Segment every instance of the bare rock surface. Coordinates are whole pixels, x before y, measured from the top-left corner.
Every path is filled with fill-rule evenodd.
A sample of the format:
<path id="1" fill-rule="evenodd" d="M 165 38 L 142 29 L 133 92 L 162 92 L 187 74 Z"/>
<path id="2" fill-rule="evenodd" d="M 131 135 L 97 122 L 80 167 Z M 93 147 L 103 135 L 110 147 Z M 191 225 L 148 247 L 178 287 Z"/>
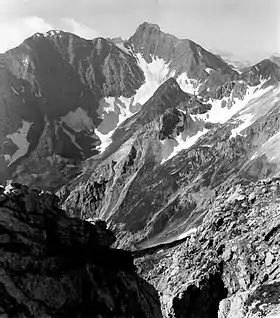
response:
<path id="1" fill-rule="evenodd" d="M 0 317 L 32 317 L 36 318 L 59 317 L 161 317 L 160 305 L 156 290 L 136 274 L 132 256 L 130 252 L 109 248 L 115 240 L 115 236 L 106 227 L 106 223 L 102 221 L 97 221 L 93 224 L 79 219 L 71 218 L 62 210 L 58 206 L 58 198 L 53 194 L 30 189 L 17 183 L 11 183 L 4 187 L 0 187 Z"/>
<path id="2" fill-rule="evenodd" d="M 221 318 L 276 317 L 280 316 L 280 274 L 279 251 L 280 229 L 280 178 L 274 178 L 241 185 L 236 185 L 217 197 L 212 207 L 206 215 L 203 222 L 197 229 L 186 236 L 186 241 L 178 246 L 160 250 L 148 255 L 140 257 L 136 262 L 142 276 L 155 286 L 161 295 L 161 300 L 164 317 L 217 317 Z"/>

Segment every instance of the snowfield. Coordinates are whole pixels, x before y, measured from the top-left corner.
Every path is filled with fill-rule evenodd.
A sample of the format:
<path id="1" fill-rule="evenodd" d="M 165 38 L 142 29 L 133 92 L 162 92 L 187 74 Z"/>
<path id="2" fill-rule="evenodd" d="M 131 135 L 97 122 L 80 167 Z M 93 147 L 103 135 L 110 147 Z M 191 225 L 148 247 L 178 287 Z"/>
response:
<path id="1" fill-rule="evenodd" d="M 159 86 L 163 83 L 169 78 L 175 76 L 175 71 L 170 69 L 168 64 L 166 64 L 164 60 L 156 57 L 152 57 L 152 63 L 147 63 L 140 53 L 136 54 L 138 60 L 138 64 L 144 73 L 145 77 L 145 82 L 139 89 L 134 97 L 134 103 L 139 103 L 142 105 L 152 96 Z"/>
<path id="2" fill-rule="evenodd" d="M 197 232 L 197 228 L 192 228 L 194 229 L 191 229 L 180 235 L 179 236 L 178 238 L 179 240 L 187 237 L 192 235 L 193 234 Z"/>
<path id="3" fill-rule="evenodd" d="M 201 84 L 194 80 L 191 80 L 187 75 L 187 73 L 183 72 L 185 73 L 181 73 L 177 78 L 177 82 L 182 90 L 187 93 L 192 94 L 197 94 L 201 85 Z"/>
<path id="4" fill-rule="evenodd" d="M 6 136 L 6 138 L 12 140 L 12 141 L 18 148 L 18 149 L 12 156 L 6 155 L 5 154 L 5 159 L 9 162 L 9 166 L 10 165 L 18 159 L 25 155 L 28 151 L 30 143 L 27 140 L 27 135 L 32 123 L 23 120 L 22 123 L 22 127 L 20 128 L 14 133 Z"/>
<path id="5" fill-rule="evenodd" d="M 280 101 L 280 88 L 276 89 L 272 87 L 267 87 L 266 89 L 258 91 L 255 95 L 239 113 L 234 116 L 230 122 L 236 124 L 236 123 L 240 124 L 232 130 L 231 138 L 235 137 L 256 121 L 259 118 L 269 113 L 274 107 L 277 102 Z"/>
<path id="6" fill-rule="evenodd" d="M 280 132 L 279 132 L 273 136 L 266 142 L 254 153 L 250 159 L 251 160 L 253 160 L 264 155 L 265 155 L 269 162 L 278 163 L 279 165 L 280 161 L 280 153 L 279 149 L 280 143 Z"/>
<path id="7" fill-rule="evenodd" d="M 101 118 L 104 120 L 103 126 L 112 126 L 110 130 L 105 134 L 101 132 L 101 128 L 98 126 L 94 133 L 98 136 L 102 143 L 98 150 L 102 153 L 109 145 L 112 142 L 111 137 L 114 132 L 120 124 L 137 112 L 141 107 L 144 104 L 149 100 L 160 85 L 175 74 L 175 71 L 170 70 L 168 66 L 163 59 L 157 58 L 152 58 L 152 63 L 147 63 L 140 53 L 136 53 L 138 64 L 144 73 L 145 79 L 144 84 L 138 89 L 133 97 L 127 98 L 122 96 L 118 97 L 105 97 L 100 103 Z M 113 115 L 113 112 L 117 118 L 116 122 L 113 126 L 110 122 L 112 118 L 106 118 L 109 114 Z M 105 122 L 108 121 L 108 124 Z"/>
<path id="8" fill-rule="evenodd" d="M 100 153 L 103 153 L 105 150 L 112 142 L 111 136 L 112 136 L 115 130 L 115 129 L 106 134 L 102 134 L 102 133 L 97 130 L 99 129 L 95 129 L 94 132 L 97 135 L 101 142 L 101 145 L 96 148 Z"/>
<path id="9" fill-rule="evenodd" d="M 242 100 L 238 98 L 232 98 L 232 94 L 228 97 L 226 97 L 220 100 L 213 100 L 213 99 L 209 101 L 212 106 L 211 110 L 204 114 L 199 115 L 195 115 L 195 118 L 200 119 L 206 122 L 217 123 L 222 123 L 222 124 L 226 122 L 243 109 L 248 106 L 249 102 L 253 101 L 266 93 L 273 88 L 271 86 L 264 89 L 260 88 L 266 81 L 262 81 L 259 85 L 252 87 L 249 86 Z M 226 107 L 222 107 L 223 101 L 227 102 L 231 100 L 233 104 L 230 108 Z"/>
<path id="10" fill-rule="evenodd" d="M 184 132 L 174 138 L 176 142 L 172 152 L 165 158 L 161 161 L 161 164 L 169 160 L 179 153 L 181 151 L 189 148 L 196 143 L 197 140 L 202 136 L 208 132 L 208 130 L 206 129 L 201 130 L 203 131 L 199 131 L 194 135 L 190 137 L 188 136 L 184 136 Z M 164 145 L 162 146 L 165 147 L 166 143 L 165 139 L 164 141 L 160 142 Z"/>

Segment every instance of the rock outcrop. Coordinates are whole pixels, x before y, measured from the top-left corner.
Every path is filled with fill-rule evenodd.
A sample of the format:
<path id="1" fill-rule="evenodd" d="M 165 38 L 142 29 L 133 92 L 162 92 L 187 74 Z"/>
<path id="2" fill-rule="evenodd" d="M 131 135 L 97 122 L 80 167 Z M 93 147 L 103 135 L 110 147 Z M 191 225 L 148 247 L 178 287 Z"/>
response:
<path id="1" fill-rule="evenodd" d="M 115 240 L 115 236 L 106 227 L 105 222 L 97 220 L 94 224 L 70 217 L 58 207 L 58 198 L 53 194 L 30 189 L 17 183 L 11 183 L 4 187 L 0 187 L 0 316 L 10 318 L 23 317 L 46 317 L 146 317 L 161 317 L 160 305 L 156 290 L 136 274 L 132 256 L 130 252 L 109 248 Z"/>
<path id="2" fill-rule="evenodd" d="M 115 132 L 112 137 L 113 142 L 106 150 L 101 158 L 93 159 L 79 178 L 69 185 L 68 195 L 63 197 L 65 208 L 75 215 L 84 218 L 101 218 L 109 222 L 110 226 L 117 222 L 117 232 L 121 231 L 124 244 L 128 249 L 133 240 L 140 248 L 173 240 L 185 232 L 186 227 L 192 228 L 200 224 L 216 196 L 232 185 L 245 181 L 254 181 L 278 175 L 280 171 L 280 157 L 276 149 L 279 142 L 280 113 L 280 92 L 278 88 L 272 88 L 259 97 L 254 99 L 238 113 L 223 124 L 204 121 L 203 117 L 208 110 L 208 104 L 201 101 L 182 91 L 174 79 L 168 79 L 155 93 L 139 112 L 124 122 Z M 233 86 L 225 86 L 220 94 L 229 94 Z M 201 104 L 200 113 L 196 114 L 197 104 Z M 129 239 L 125 243 L 124 231 Z"/>
<path id="3" fill-rule="evenodd" d="M 179 39 L 172 35 L 162 31 L 158 25 L 145 22 L 139 25 L 134 35 L 127 41 L 127 46 L 131 45 L 136 53 L 141 53 L 148 63 L 152 61 L 152 57 L 156 57 L 164 59 L 168 65 L 170 62 L 170 69 L 174 69 L 176 71 L 176 75 L 186 72 L 190 78 L 198 80 L 204 80 L 210 75 L 204 70 L 208 68 L 218 73 L 234 75 L 236 72 L 230 68 L 228 64 L 219 57 L 207 51 L 198 44 L 188 39 Z"/>
<path id="4" fill-rule="evenodd" d="M 148 233 L 154 230 L 154 223 L 149 221 L 157 217 L 157 210 L 168 202 L 166 197 L 178 189 L 176 178 L 169 177 L 169 173 L 164 171 L 160 163 L 170 155 L 178 143 L 176 139 L 181 138 L 185 140 L 202 132 L 204 128 L 204 123 L 193 120 L 191 116 L 192 112 L 207 111 L 208 105 L 200 102 L 181 90 L 175 79 L 171 78 L 157 90 L 149 101 L 143 105 L 139 112 L 124 122 L 115 132 L 112 137 L 113 143 L 108 147 L 99 161 L 93 159 L 86 174 L 81 174 L 80 184 L 76 186 L 71 185 L 67 196 L 63 195 L 65 191 L 60 191 L 60 196 L 63 200 L 63 206 L 74 215 L 83 218 L 100 218 L 121 226 L 123 230 L 130 231 L 134 234 L 139 231 L 138 236 L 143 240 Z M 160 232 L 165 227 L 167 219 L 159 220 L 158 229 L 150 237 Z M 169 179 L 161 182 L 162 177 Z M 87 173 L 88 179 L 83 180 Z"/>
<path id="5" fill-rule="evenodd" d="M 160 293 L 164 317 L 204 317 L 235 318 L 278 317 L 280 313 L 279 289 L 280 281 L 279 245 L 280 241 L 280 178 L 275 178 L 252 183 L 240 184 L 230 188 L 216 198 L 213 206 L 205 216 L 202 224 L 195 230 L 186 233 L 186 240 L 178 246 L 170 248 L 163 248 L 150 255 L 140 257 L 137 261 L 137 265 L 142 275 L 157 288 Z"/>
<path id="6" fill-rule="evenodd" d="M 175 105 L 185 92 L 194 95 L 186 97 L 189 101 L 188 114 L 193 115 L 205 114 L 204 120 L 210 117 L 210 122 L 219 122 L 215 117 L 216 108 L 221 106 L 221 113 L 238 106 L 256 92 L 278 83 L 280 79 L 280 68 L 277 63 L 267 59 L 245 70 L 241 75 L 219 57 L 209 52 L 193 41 L 186 39 L 179 39 L 172 35 L 161 31 L 158 25 L 142 23 L 127 42 L 119 38 L 111 39 L 97 38 L 93 40 L 85 40 L 73 34 L 61 31 L 50 31 L 44 34 L 37 33 L 27 39 L 19 46 L 0 55 L 0 144 L 0 184 L 10 179 L 43 189 L 57 190 L 83 172 L 84 162 L 93 156 L 99 156 L 111 143 L 116 151 L 130 134 L 131 135 L 145 124 L 143 120 L 144 114 L 149 122 L 166 109 L 158 109 L 154 106 L 151 111 L 144 105 L 161 104 L 153 96 L 157 89 L 162 90 L 161 99 L 169 99 L 168 108 L 173 100 Z M 124 132 L 121 128 L 124 121 L 135 116 L 141 117 L 139 126 L 139 119 Z"/>
<path id="7" fill-rule="evenodd" d="M 0 127 L 0 141 L 2 145 L 0 152 L 0 184 L 10 178 L 17 179 L 22 183 L 40 185 L 47 184 L 45 189 L 55 189 L 59 183 L 65 184 L 65 174 L 72 176 L 71 169 L 87 158 L 99 152 L 95 149 L 102 143 L 95 132 L 106 112 L 103 108 L 111 106 L 103 99 L 109 97 L 119 97 L 128 98 L 133 96 L 144 81 L 144 75 L 135 57 L 116 46 L 112 41 L 101 38 L 97 38 L 93 40 L 85 40 L 73 34 L 61 31 L 50 31 L 45 34 L 38 33 L 27 39 L 19 46 L 0 55 L 0 114 L 1 118 Z M 117 105 L 112 113 L 114 118 L 118 123 L 120 110 Z"/>

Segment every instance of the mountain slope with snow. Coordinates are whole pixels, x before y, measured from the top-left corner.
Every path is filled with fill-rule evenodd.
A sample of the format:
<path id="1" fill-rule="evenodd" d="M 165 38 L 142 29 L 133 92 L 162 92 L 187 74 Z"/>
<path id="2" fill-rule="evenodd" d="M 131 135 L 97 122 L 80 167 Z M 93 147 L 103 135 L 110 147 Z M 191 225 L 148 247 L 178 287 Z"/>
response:
<path id="1" fill-rule="evenodd" d="M 84 218 L 98 217 L 107 220 L 123 237 L 123 244 L 128 245 L 132 242 L 141 246 L 171 240 L 199 225 L 211 200 L 231 183 L 279 174 L 279 157 L 274 149 L 278 141 L 279 123 L 279 95 L 280 67 L 272 61 L 265 60 L 238 73 L 220 58 L 207 51 L 193 41 L 179 39 L 163 32 L 155 25 L 144 23 L 138 27 L 135 33 L 128 41 L 98 38 L 91 41 L 84 40 L 72 34 L 57 31 L 34 35 L 17 48 L 0 57 L 0 114 L 6 120 L 0 121 L 0 135 L 2 146 L 0 156 L 0 171 L 2 180 L 12 177 L 21 182 L 56 190 L 65 185 L 60 192 L 63 201 L 72 214 Z"/>
<path id="2" fill-rule="evenodd" d="M 166 242 L 176 238 L 199 225 L 212 199 L 231 184 L 280 174 L 279 155 L 273 150 L 278 141 L 280 104 L 279 86 L 267 84 L 268 79 L 255 86 L 251 86 L 243 82 L 245 88 L 244 95 L 234 95 L 234 90 L 230 93 L 234 97 L 231 107 L 221 105 L 221 101 L 198 96 L 194 104 L 194 97 L 182 91 L 176 80 L 171 78 L 164 83 L 138 113 L 123 122 L 111 137 L 111 143 L 100 158 L 93 159 L 82 176 L 70 185 L 71 193 L 65 201 L 65 205 L 73 214 L 82 217 L 101 217 L 110 223 L 113 228 L 121 234 L 121 244 L 128 246 L 133 243 L 139 247 Z M 199 113 L 195 109 L 200 102 Z"/>
<path id="3" fill-rule="evenodd" d="M 1 116 L 0 133 L 0 141 L 3 145 L 0 149 L 0 182 L 13 175 L 21 176 L 21 181 L 29 183 L 32 175 L 36 175 L 35 183 L 43 181 L 44 172 L 48 169 L 52 176 L 44 181 L 47 187 L 52 187 L 52 177 L 56 179 L 51 170 L 57 170 L 51 165 L 41 165 L 41 158 L 50 158 L 49 162 L 58 161 L 59 166 L 64 164 L 66 173 L 68 162 L 71 170 L 73 164 L 79 164 L 85 159 L 97 153 L 101 142 L 98 136 L 94 132 L 101 123 L 106 126 L 103 122 L 108 112 L 106 105 L 110 104 L 110 99 L 117 97 L 125 99 L 131 98 L 142 85 L 145 79 L 144 74 L 138 65 L 135 57 L 119 48 L 111 41 L 100 38 L 91 41 L 83 39 L 73 34 L 60 31 L 51 31 L 44 34 L 38 33 L 24 41 L 20 46 L 5 53 L 0 56 L 0 112 Z M 121 105 L 114 110 L 114 119 L 117 125 L 127 114 L 131 115 L 136 108 L 130 110 L 124 102 L 120 101 Z M 30 123 L 28 128 L 22 127 L 23 123 Z M 58 183 L 60 178 L 65 180 L 58 172 L 57 179 Z M 43 178 L 36 181 L 38 174 Z M 101 104 L 104 99 L 106 104 Z M 53 185 L 57 186 L 56 180 Z"/>

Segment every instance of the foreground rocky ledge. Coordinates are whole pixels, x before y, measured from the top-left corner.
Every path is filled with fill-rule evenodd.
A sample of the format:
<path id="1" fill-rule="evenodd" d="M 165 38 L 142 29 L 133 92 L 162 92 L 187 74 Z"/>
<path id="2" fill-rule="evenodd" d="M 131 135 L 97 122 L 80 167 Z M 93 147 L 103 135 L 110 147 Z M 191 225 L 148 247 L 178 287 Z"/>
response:
<path id="1" fill-rule="evenodd" d="M 157 288 L 160 294 L 164 317 L 205 318 L 235 318 L 280 317 L 280 194 L 280 178 L 274 178 L 253 183 L 235 186 L 218 196 L 209 211 L 204 218 L 203 224 L 190 234 L 184 243 L 179 246 L 160 250 L 153 254 L 142 257 L 137 260 L 137 265 L 142 276 Z"/>
<path id="2" fill-rule="evenodd" d="M 58 207 L 58 198 L 52 194 L 31 189 L 19 184 L 11 183 L 4 187 L 0 187 L 0 317 L 32 317 L 36 318 L 45 317 L 129 317 L 140 318 L 148 317 L 152 318 L 161 317 L 160 304 L 156 290 L 136 274 L 131 254 L 125 251 L 111 249 L 110 245 L 115 241 L 114 235 L 107 229 L 104 222 L 98 221 L 94 224 L 70 217 Z"/>

